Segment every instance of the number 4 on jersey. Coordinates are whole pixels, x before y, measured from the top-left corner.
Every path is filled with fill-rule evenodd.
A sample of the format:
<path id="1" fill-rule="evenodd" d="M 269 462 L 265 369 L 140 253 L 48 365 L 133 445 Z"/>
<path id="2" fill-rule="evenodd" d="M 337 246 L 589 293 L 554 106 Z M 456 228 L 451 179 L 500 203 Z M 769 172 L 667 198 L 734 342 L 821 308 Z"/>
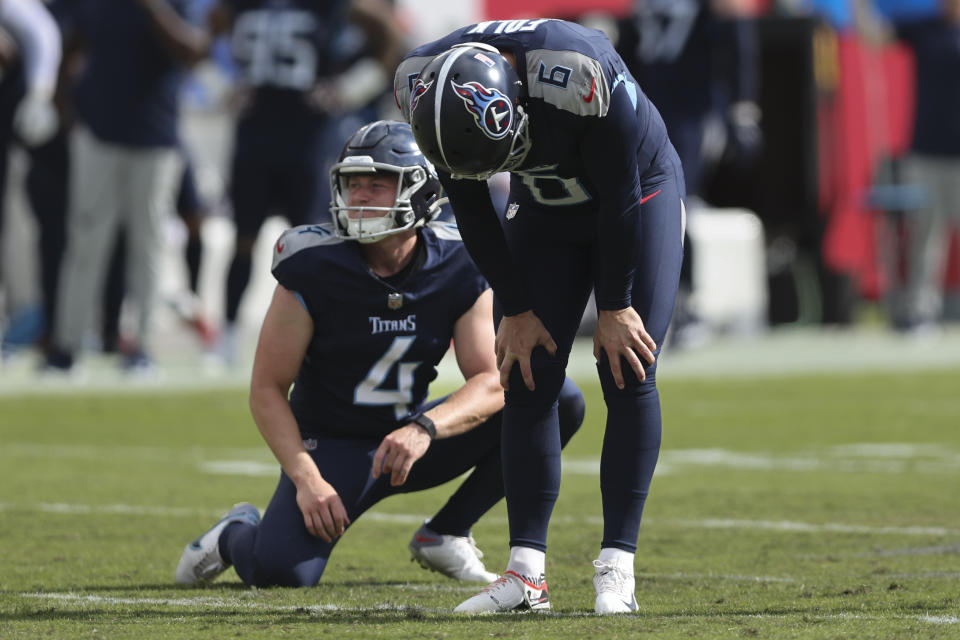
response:
<path id="1" fill-rule="evenodd" d="M 421 363 L 400 362 L 415 340 L 416 336 L 397 336 L 384 355 L 373 365 L 364 379 L 355 389 L 354 402 L 359 405 L 395 405 L 396 418 L 400 419 L 409 414 L 413 396 L 414 371 Z M 385 389 L 381 387 L 395 364 L 398 364 L 397 377 L 397 385 L 395 389 Z"/>

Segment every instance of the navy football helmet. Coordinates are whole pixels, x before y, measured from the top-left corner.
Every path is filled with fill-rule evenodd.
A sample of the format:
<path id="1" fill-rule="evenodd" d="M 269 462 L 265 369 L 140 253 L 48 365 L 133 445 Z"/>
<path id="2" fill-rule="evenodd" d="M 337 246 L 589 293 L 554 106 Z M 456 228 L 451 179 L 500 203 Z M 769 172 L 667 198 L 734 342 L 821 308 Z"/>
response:
<path id="1" fill-rule="evenodd" d="M 520 102 L 522 84 L 512 65 L 492 46 L 481 43 L 464 43 L 438 55 L 422 69 L 411 90 L 410 99 L 410 120 L 414 137 L 426 156 L 437 166 L 457 178 L 484 180 L 496 173 L 513 170 L 521 164 L 530 148 L 527 116 Z"/>
<path id="2" fill-rule="evenodd" d="M 395 121 L 380 120 L 366 125 L 353 134 L 344 146 L 337 163 L 330 169 L 331 195 L 330 213 L 338 236 L 363 242 L 376 242 L 384 237 L 426 224 L 439 214 L 446 199 L 441 197 L 442 189 L 434 167 L 419 149 L 408 124 Z M 349 179 L 351 175 L 385 173 L 394 173 L 398 177 L 395 201 L 392 207 L 349 207 Z M 350 216 L 350 211 L 382 211 L 383 215 L 375 217 Z"/>

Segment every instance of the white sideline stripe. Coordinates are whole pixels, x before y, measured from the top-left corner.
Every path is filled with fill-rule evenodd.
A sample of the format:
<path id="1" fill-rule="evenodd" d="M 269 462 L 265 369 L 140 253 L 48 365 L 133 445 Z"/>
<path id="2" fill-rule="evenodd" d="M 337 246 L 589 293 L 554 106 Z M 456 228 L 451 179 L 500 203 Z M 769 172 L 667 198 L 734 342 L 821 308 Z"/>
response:
<path id="1" fill-rule="evenodd" d="M 812 533 L 843 533 L 877 535 L 898 535 L 943 537 L 950 536 L 960 536 L 960 529 L 932 526 L 918 527 L 873 526 L 838 523 L 807 523 L 803 522 L 736 519 L 660 519 L 651 518 L 644 521 L 644 526 L 678 527 L 696 529 L 736 529 Z M 0 511 L 21 510 L 70 515 L 90 515 L 94 514 L 137 515 L 168 517 L 186 517 L 203 516 L 219 518 L 226 509 L 211 509 L 195 507 L 172 507 L 117 504 L 97 505 L 69 503 L 0 503 Z M 369 511 L 362 515 L 363 519 L 389 523 L 420 524 L 429 516 L 422 514 L 398 514 Z M 602 525 L 602 518 L 598 516 L 555 516 L 550 523 L 578 525 Z M 506 524 L 506 517 L 496 516 L 482 519 L 485 524 Z"/>
<path id="2" fill-rule="evenodd" d="M 83 603 L 129 605 L 160 605 L 215 608 L 234 608 L 315 613 L 345 612 L 353 613 L 402 612 L 417 611 L 431 613 L 454 615 L 450 609 L 439 609 L 416 606 L 404 606 L 383 604 L 367 607 L 348 607 L 332 604 L 310 605 L 271 605 L 267 603 L 261 603 L 205 597 L 191 598 L 135 598 L 113 597 L 67 593 L 33 593 L 20 593 L 21 597 L 43 599 L 71 603 Z M 583 612 L 545 612 L 537 616 L 564 617 L 583 617 L 595 614 Z M 394 585 L 405 590 L 408 585 Z"/>
<path id="3" fill-rule="evenodd" d="M 206 473 L 217 475 L 234 475 L 251 476 L 274 477 L 279 475 L 280 467 L 278 463 L 263 462 L 246 460 L 226 460 L 224 461 L 207 461 L 201 462 L 199 466 L 200 470 Z"/>
<path id="4" fill-rule="evenodd" d="M 202 516 L 214 518 L 219 518 L 224 514 L 224 509 L 212 509 L 153 506 L 144 506 L 120 504 L 94 505 L 63 503 L 44 503 L 22 504 L 0 503 L 0 511 L 25 510 L 67 515 L 132 515 L 170 517 L 187 517 Z"/>
<path id="5" fill-rule="evenodd" d="M 662 451 L 655 473 L 659 476 L 680 472 L 690 468 L 712 467 L 728 468 L 740 471 L 766 471 L 864 473 L 928 473 L 951 474 L 960 472 L 960 452 L 946 445 L 933 445 L 915 446 L 904 444 L 895 444 L 873 448 L 868 444 L 830 448 L 821 455 L 815 453 L 801 456 L 764 453 L 749 453 L 718 449 L 683 449 Z M 251 460 L 208 460 L 200 462 L 199 467 L 202 472 L 220 475 L 263 476 L 272 477 L 278 475 L 278 465 L 274 462 Z M 600 468 L 600 458 L 564 458 L 561 466 L 564 474 L 598 476 Z"/>
<path id="6" fill-rule="evenodd" d="M 945 443 L 913 444 L 909 443 L 856 443 L 826 448 L 816 451 L 790 454 L 762 452 L 742 452 L 717 448 L 695 449 L 666 449 L 661 452 L 655 474 L 662 475 L 680 472 L 692 468 L 728 468 L 740 471 L 872 473 L 919 473 L 954 474 L 960 471 L 960 449 Z M 108 452 L 126 460 L 168 461 L 198 465 L 200 471 L 211 474 L 274 477 L 279 474 L 279 466 L 266 449 L 253 447 L 224 449 L 216 449 L 217 454 L 228 459 L 206 459 L 215 450 L 211 447 L 98 446 L 92 445 L 46 445 L 13 442 L 4 444 L 0 452 L 0 458 L 12 457 L 99 460 Z M 574 458 L 563 457 L 562 469 L 565 474 L 599 475 L 600 457 Z"/>
<path id="7" fill-rule="evenodd" d="M 189 598 L 135 598 L 113 597 L 67 593 L 41 593 L 35 592 L 20 594 L 25 597 L 63 601 L 104 604 L 157 605 L 227 608 L 236 608 L 266 610 L 321 612 L 339 611 L 350 612 L 393 611 L 406 611 L 409 607 L 386 605 L 371 607 L 344 607 L 333 604 L 307 605 L 280 605 L 205 597 Z"/>
<path id="8" fill-rule="evenodd" d="M 910 615 L 899 615 L 887 616 L 860 614 L 841 613 L 829 615 L 816 616 L 817 619 L 848 619 L 871 620 L 914 620 L 936 624 L 956 624 L 960 623 L 960 617 L 954 616 L 938 616 L 926 614 Z M 765 614 L 765 615 L 755 617 L 771 617 Z"/>
<path id="9" fill-rule="evenodd" d="M 396 612 L 418 611 L 453 615 L 449 609 L 437 609 L 414 606 L 402 606 L 382 604 L 371 607 L 345 607 L 333 604 L 305 605 L 280 605 L 205 597 L 189 598 L 133 598 L 86 595 L 71 593 L 49 593 L 31 592 L 19 594 L 23 597 L 58 601 L 68 603 L 128 605 L 161 605 L 187 607 L 222 608 L 303 612 L 308 613 L 351 612 L 355 613 Z M 841 613 L 837 614 L 804 616 L 815 619 L 826 620 L 858 619 L 863 620 L 914 620 L 931 624 L 944 625 L 960 624 L 960 617 L 923 614 L 917 615 L 898 615 L 888 616 Z M 591 612 L 559 612 L 551 611 L 536 615 L 557 618 L 590 617 L 596 615 Z M 799 614 L 740 614 L 744 617 L 755 619 L 785 619 Z M 680 617 L 689 619 L 698 617 L 686 615 Z M 735 613 L 726 615 L 737 618 Z"/>
<path id="10" fill-rule="evenodd" d="M 960 553 L 960 545 L 955 544 L 914 548 L 892 549 L 882 549 L 864 552 L 841 554 L 829 554 L 833 557 L 868 558 L 877 557 L 889 557 L 912 556 L 957 554 Z M 809 557 L 822 557 L 820 556 L 810 555 Z"/>
<path id="11" fill-rule="evenodd" d="M 697 580 L 714 580 L 737 581 L 768 583 L 795 583 L 799 580 L 788 577 L 764 576 L 758 576 L 731 574 L 695 573 L 682 572 L 663 573 L 636 572 L 636 578 L 664 580 L 676 580 L 687 581 L 692 579 Z"/>
<path id="12" fill-rule="evenodd" d="M 811 533 L 820 533 L 824 532 L 837 533 L 868 534 L 919 535 L 930 536 L 956 536 L 960 530 L 954 530 L 943 527 L 897 527 L 889 526 L 877 527 L 836 523 L 816 524 L 792 521 L 774 521 L 731 519 L 704 519 L 702 520 L 672 520 L 671 524 L 688 526 L 692 528 L 721 529 L 748 529 Z"/>

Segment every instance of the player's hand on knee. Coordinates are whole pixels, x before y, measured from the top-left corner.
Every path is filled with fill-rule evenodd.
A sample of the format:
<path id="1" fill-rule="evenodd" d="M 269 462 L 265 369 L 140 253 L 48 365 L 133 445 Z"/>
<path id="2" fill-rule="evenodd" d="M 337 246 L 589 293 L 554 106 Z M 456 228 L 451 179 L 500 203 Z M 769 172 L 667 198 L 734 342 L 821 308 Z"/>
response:
<path id="1" fill-rule="evenodd" d="M 654 353 L 657 347 L 652 337 L 646 332 L 642 319 L 632 307 L 619 310 L 599 310 L 598 321 L 594 337 L 594 355 L 598 362 L 602 353 L 606 353 L 614 380 L 618 388 L 624 389 L 624 380 L 621 368 L 621 356 L 627 361 L 640 381 L 644 381 L 646 377 L 643 361 L 648 365 L 653 365 L 656 360 Z"/>
<path id="2" fill-rule="evenodd" d="M 297 502 L 303 515 L 306 528 L 310 534 L 327 542 L 331 542 L 343 534 L 350 521 L 341 499 L 332 485 L 321 479 L 313 483 L 308 487 L 297 488 Z"/>
<path id="3" fill-rule="evenodd" d="M 371 473 L 373 478 L 377 478 L 382 474 L 390 473 L 391 477 L 390 482 L 392 486 L 399 486 L 405 483 L 414 463 L 425 454 L 431 442 L 430 435 L 418 425 L 410 424 L 393 431 L 384 438 L 374 455 Z"/>
<path id="4" fill-rule="evenodd" d="M 540 320 L 531 310 L 512 316 L 503 316 L 496 335 L 495 347 L 501 385 L 505 389 L 509 389 L 509 375 L 514 364 L 518 364 L 526 387 L 532 391 L 536 388 L 531 365 L 532 350 L 538 346 L 542 346 L 552 355 L 556 354 L 557 346 L 552 337 Z"/>

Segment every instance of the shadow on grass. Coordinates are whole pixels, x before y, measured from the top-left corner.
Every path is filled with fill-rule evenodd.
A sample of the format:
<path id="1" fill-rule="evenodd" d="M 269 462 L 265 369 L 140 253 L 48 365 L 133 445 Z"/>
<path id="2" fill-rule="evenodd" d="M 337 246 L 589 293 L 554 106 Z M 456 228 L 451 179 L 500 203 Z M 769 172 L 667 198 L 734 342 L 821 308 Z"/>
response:
<path id="1" fill-rule="evenodd" d="M 276 606 L 259 606 L 255 608 L 219 609 L 192 607 L 186 609 L 174 607 L 138 607 L 120 610 L 110 607 L 85 607 L 79 609 L 44 606 L 35 609 L 0 613 L 0 625 L 7 623 L 69 622 L 82 623 L 141 624 L 161 623 L 166 624 L 173 620 L 186 624 L 225 623 L 239 625 L 291 625 L 318 622 L 341 625 L 369 625 L 376 626 L 415 622 L 430 624 L 443 624 L 468 622 L 495 626 L 514 623 L 592 617 L 592 612 L 553 614 L 512 613 L 493 616 L 465 616 L 448 611 L 434 611 L 411 607 L 383 609 L 377 607 L 324 609 L 320 607 Z"/>

